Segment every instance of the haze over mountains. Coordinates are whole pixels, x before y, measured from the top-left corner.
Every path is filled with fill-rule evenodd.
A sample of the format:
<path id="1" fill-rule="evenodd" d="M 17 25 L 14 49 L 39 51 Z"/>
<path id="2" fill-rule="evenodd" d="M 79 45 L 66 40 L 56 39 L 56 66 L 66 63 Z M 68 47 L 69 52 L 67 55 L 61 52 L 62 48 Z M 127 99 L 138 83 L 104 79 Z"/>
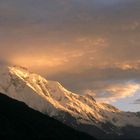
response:
<path id="1" fill-rule="evenodd" d="M 37 74 L 30 72 L 25 68 L 17 66 L 11 67 L 3 66 L 0 70 L 0 91 L 10 97 L 25 103 L 30 107 L 40 112 L 56 119 L 76 129 L 87 133 L 100 139 L 107 138 L 117 139 L 126 138 L 136 138 L 140 138 L 140 133 L 139 135 L 140 127 L 140 117 L 138 113 L 125 112 L 120 110 L 115 107 L 105 103 L 100 103 L 95 100 L 91 94 L 83 95 L 79 95 L 71 92 L 64 88 L 59 82 L 53 81 L 49 81 Z"/>

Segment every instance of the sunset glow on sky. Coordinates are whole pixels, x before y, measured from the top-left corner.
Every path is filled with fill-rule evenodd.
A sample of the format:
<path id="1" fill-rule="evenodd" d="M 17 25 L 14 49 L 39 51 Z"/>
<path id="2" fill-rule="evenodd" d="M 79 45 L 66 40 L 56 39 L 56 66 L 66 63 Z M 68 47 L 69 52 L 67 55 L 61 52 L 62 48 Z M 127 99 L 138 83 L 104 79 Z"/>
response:
<path id="1" fill-rule="evenodd" d="M 84 94 L 88 92 L 92 93 L 98 100 L 110 103 L 124 110 L 135 111 L 140 111 L 140 34 L 140 0 L 61 0 L 0 0 L 0 63 L 3 63 L 13 65 L 20 65 L 28 68 L 32 71 L 39 73 L 49 79 L 59 81 L 68 89 L 79 94 Z"/>

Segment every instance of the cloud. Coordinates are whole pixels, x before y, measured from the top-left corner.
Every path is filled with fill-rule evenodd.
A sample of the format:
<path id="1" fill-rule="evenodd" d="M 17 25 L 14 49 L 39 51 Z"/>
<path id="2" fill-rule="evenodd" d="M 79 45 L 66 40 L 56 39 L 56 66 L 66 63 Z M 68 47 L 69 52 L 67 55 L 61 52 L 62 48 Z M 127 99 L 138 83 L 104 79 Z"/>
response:
<path id="1" fill-rule="evenodd" d="M 140 34 L 140 13 L 139 9 L 140 5 L 140 1 L 136 0 L 93 0 L 95 1 L 87 0 L 73 0 L 69 1 L 63 0 L 58 1 L 58 0 L 14 0 L 1 0 L 0 3 L 0 57 L 1 63 L 5 63 L 10 62 L 10 63 L 24 66 L 43 75 L 52 80 L 56 80 L 62 83 L 69 89 L 80 94 L 81 94 L 87 89 L 92 92 L 98 93 L 98 96 L 106 97 L 111 101 L 130 96 L 137 90 L 137 86 L 140 82 L 140 42 L 139 38 Z M 103 95 L 99 93 L 100 90 L 103 94 Z"/>
<path id="2" fill-rule="evenodd" d="M 133 31 L 139 29 L 140 23 L 139 21 L 133 21 L 133 22 L 128 25 L 127 25 L 121 28 L 124 30 L 131 31 L 132 30 Z"/>
<path id="3" fill-rule="evenodd" d="M 127 98 L 128 97 L 135 96 L 135 94 L 140 88 L 140 75 L 139 68 L 131 67 L 132 68 L 129 67 L 125 68 L 117 65 L 117 67 L 108 68 L 110 67 L 108 66 L 103 67 L 87 69 L 83 70 L 83 68 L 81 71 L 79 70 L 76 72 L 77 69 L 74 69 L 68 72 L 59 73 L 55 75 L 49 76 L 49 79 L 51 79 L 59 81 L 67 88 L 78 94 L 84 94 L 89 93 L 93 95 L 97 100 L 107 102 L 115 102 L 121 99 Z"/>
<path id="4" fill-rule="evenodd" d="M 140 99 L 138 99 L 134 101 L 133 104 L 140 104 Z"/>
<path id="5" fill-rule="evenodd" d="M 97 100 L 104 102 L 113 102 L 119 99 L 120 99 L 128 97 L 134 96 L 134 95 L 140 88 L 139 84 L 119 84 L 117 85 L 109 85 L 108 87 L 95 91 L 96 93 L 95 98 L 97 98 Z"/>
<path id="6" fill-rule="evenodd" d="M 5 65 L 10 65 L 10 63 L 4 59 L 0 59 L 0 66 Z"/>

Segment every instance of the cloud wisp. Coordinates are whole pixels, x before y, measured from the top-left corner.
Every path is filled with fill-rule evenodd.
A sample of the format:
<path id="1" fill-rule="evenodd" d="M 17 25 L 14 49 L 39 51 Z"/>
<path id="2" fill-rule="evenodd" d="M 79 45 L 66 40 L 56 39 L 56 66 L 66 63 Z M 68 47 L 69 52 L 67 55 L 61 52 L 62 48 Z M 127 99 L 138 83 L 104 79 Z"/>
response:
<path id="1" fill-rule="evenodd" d="M 130 97 L 134 96 L 134 95 L 136 92 L 137 91 L 140 89 L 140 86 L 137 84 L 119 84 L 117 85 L 110 85 L 107 87 L 99 90 L 95 90 L 94 94 L 93 94 L 96 99 L 101 102 L 104 102 L 108 103 L 117 101 L 118 99 L 127 98 L 125 97 Z M 85 91 L 85 93 L 89 92 L 92 93 L 92 91 L 88 90 L 89 91 Z"/>

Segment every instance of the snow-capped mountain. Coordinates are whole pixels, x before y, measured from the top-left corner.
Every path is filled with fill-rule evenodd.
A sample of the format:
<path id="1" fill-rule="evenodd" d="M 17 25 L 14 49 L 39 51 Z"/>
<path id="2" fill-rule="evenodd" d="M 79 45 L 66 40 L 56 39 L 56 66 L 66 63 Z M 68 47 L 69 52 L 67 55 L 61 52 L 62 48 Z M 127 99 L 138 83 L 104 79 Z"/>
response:
<path id="1" fill-rule="evenodd" d="M 140 131 L 140 117 L 135 113 L 128 112 L 124 112 L 108 104 L 96 102 L 94 98 L 90 94 L 84 95 L 79 95 L 71 92 L 66 89 L 59 83 L 55 81 L 49 81 L 37 74 L 35 74 L 22 67 L 0 67 L 0 92 L 4 93 L 9 96 L 20 101 L 25 102 L 28 106 L 52 117 L 56 118 L 65 123 L 85 132 L 87 132 L 93 136 L 95 129 L 100 130 L 105 134 L 109 134 L 107 133 L 118 135 L 123 135 L 122 129 L 128 127 L 126 126 L 138 128 Z M 83 128 L 86 126 L 86 129 Z"/>

